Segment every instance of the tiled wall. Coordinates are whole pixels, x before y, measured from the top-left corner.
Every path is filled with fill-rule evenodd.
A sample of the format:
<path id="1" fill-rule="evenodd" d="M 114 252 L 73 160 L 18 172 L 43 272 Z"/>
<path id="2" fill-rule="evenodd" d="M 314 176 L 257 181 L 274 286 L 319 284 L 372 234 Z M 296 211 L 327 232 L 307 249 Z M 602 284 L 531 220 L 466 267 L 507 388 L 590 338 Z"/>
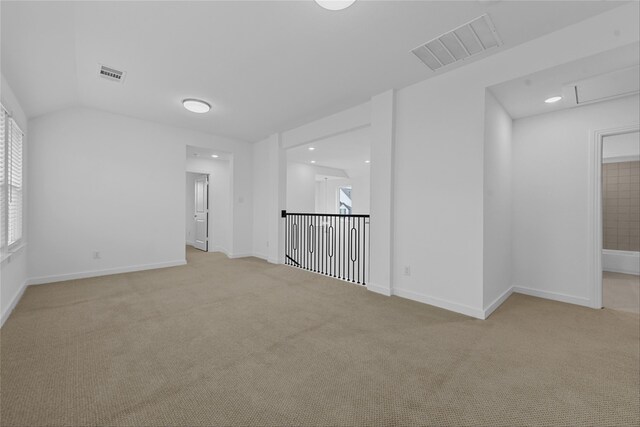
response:
<path id="1" fill-rule="evenodd" d="M 631 162 L 609 163 L 603 164 L 603 226 L 604 230 L 603 239 L 604 249 L 609 249 L 631 251 L 640 251 L 640 160 Z"/>

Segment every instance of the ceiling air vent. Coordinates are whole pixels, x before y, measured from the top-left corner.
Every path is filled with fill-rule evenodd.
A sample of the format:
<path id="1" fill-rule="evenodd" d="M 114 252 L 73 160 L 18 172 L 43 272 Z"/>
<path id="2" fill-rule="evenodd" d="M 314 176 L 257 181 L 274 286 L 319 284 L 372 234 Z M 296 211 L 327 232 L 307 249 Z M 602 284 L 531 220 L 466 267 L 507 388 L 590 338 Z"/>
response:
<path id="1" fill-rule="evenodd" d="M 563 87 L 563 98 L 571 105 L 579 105 L 592 103 L 616 98 L 638 93 L 640 90 L 640 67 L 636 66 L 622 69 L 576 82 Z"/>
<path id="2" fill-rule="evenodd" d="M 122 82 L 126 74 L 125 72 L 117 70 L 113 68 L 101 65 L 99 69 L 99 75 L 104 78 L 111 81 Z"/>
<path id="3" fill-rule="evenodd" d="M 424 64 L 434 71 L 455 62 L 463 60 L 492 48 L 500 46 L 502 43 L 489 16 L 485 14 L 481 16 L 414 49 L 412 51 Z"/>

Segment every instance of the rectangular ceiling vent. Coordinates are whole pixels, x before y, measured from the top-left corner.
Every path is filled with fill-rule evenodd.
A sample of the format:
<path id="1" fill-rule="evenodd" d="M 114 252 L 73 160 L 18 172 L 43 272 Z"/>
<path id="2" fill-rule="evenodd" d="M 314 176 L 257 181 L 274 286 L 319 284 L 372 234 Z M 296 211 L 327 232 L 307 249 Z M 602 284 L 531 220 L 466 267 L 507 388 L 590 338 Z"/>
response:
<path id="1" fill-rule="evenodd" d="M 122 82 L 126 74 L 125 72 L 117 70 L 113 68 L 102 65 L 100 65 L 99 72 L 99 76 L 111 81 Z"/>
<path id="2" fill-rule="evenodd" d="M 640 92 L 640 66 L 633 66 L 631 67 L 622 69 L 576 82 L 563 87 L 563 98 L 571 105 L 580 105 L 598 102 L 630 95 Z"/>
<path id="3" fill-rule="evenodd" d="M 461 61 L 485 51 L 502 45 L 502 42 L 489 16 L 486 14 L 481 16 L 414 49 L 412 51 L 424 64 L 434 71 L 456 62 Z"/>

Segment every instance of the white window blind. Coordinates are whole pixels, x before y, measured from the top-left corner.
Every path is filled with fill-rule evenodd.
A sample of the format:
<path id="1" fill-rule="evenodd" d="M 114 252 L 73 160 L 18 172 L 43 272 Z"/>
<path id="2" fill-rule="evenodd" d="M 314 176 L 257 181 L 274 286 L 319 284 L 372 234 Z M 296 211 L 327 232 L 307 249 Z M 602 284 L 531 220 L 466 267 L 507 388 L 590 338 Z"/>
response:
<path id="1" fill-rule="evenodd" d="M 6 200 L 7 189 L 6 182 L 6 153 L 7 153 L 5 145 L 6 137 L 6 129 L 5 125 L 6 121 L 6 114 L 4 108 L 0 108 L 0 239 L 0 251 L 5 251 L 7 243 L 6 234 L 7 227 Z"/>
<path id="2" fill-rule="evenodd" d="M 22 239 L 23 199 L 23 133 L 12 118 L 6 124 L 8 129 L 6 146 L 7 154 L 6 171 L 7 187 L 7 220 L 8 246 L 14 245 Z"/>

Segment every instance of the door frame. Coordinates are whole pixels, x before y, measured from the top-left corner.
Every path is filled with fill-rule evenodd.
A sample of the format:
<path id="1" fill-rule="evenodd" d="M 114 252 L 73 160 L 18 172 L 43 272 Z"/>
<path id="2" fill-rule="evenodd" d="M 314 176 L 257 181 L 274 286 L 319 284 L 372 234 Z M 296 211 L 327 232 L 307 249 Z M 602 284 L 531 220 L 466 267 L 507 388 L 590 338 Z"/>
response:
<path id="1" fill-rule="evenodd" d="M 204 252 L 209 252 L 209 244 L 210 240 L 209 237 L 209 225 L 210 215 L 209 217 L 210 209 L 210 174 L 206 173 L 198 173 L 190 172 L 198 175 L 206 177 L 206 188 L 205 192 L 206 198 L 206 212 L 205 216 L 206 220 L 206 228 L 205 226 L 206 234 L 205 248 Z M 195 222 L 195 206 L 197 195 L 197 190 L 194 184 L 194 216 L 192 220 Z M 195 235 L 194 237 L 194 245 L 195 243 Z M 202 250 L 197 248 L 195 249 Z"/>
<path id="2" fill-rule="evenodd" d="M 603 138 L 640 131 L 640 122 L 631 125 L 613 128 L 602 129 L 591 132 L 589 147 L 589 185 L 588 202 L 589 210 L 588 250 L 591 261 L 589 265 L 590 291 L 590 306 L 598 309 L 603 308 L 602 297 L 602 255 L 603 245 L 602 200 L 602 157 Z"/>

